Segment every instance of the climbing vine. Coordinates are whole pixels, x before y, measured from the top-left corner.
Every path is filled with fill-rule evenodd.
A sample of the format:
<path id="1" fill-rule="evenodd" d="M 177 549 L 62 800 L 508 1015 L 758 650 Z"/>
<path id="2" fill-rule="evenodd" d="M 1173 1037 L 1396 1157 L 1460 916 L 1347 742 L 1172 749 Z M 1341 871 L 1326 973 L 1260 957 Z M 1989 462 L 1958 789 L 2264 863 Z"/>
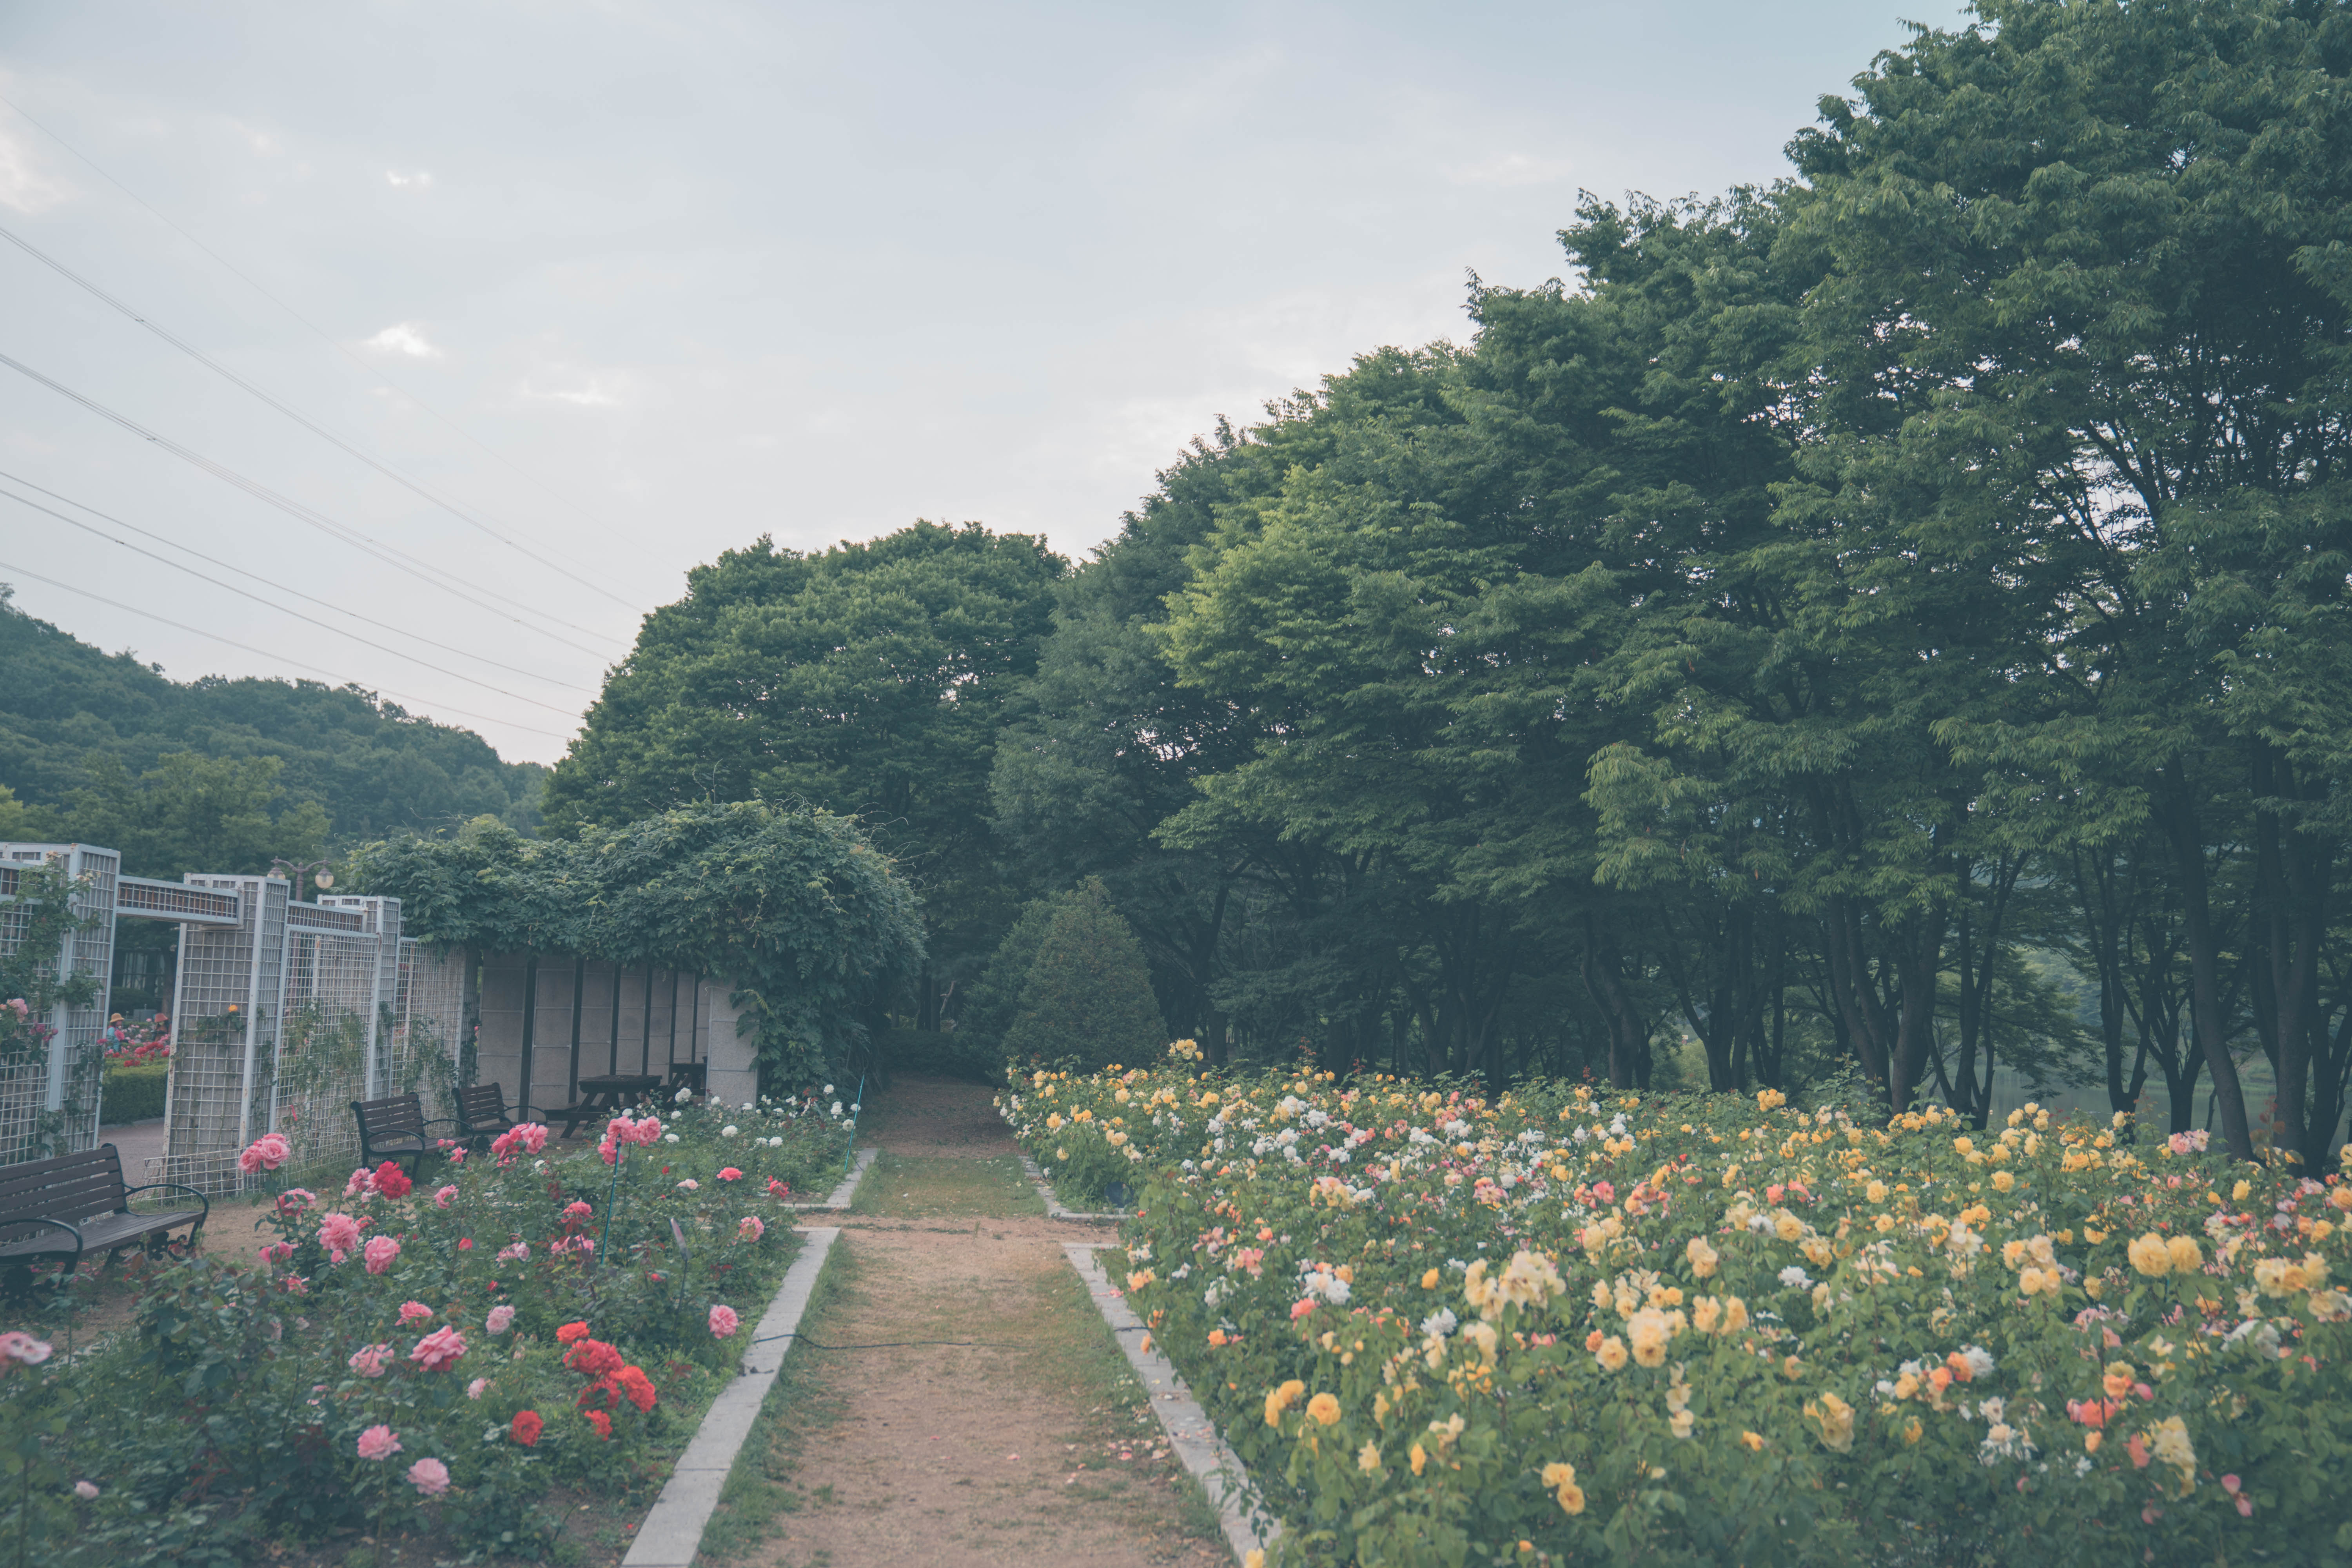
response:
<path id="1" fill-rule="evenodd" d="M 526 840 L 495 818 L 480 817 L 452 835 L 378 840 L 352 852 L 352 874 L 367 892 L 401 898 L 404 930 L 425 942 L 491 952 L 564 952 L 627 964 L 647 963 L 731 978 L 748 1027 L 756 1029 L 763 1080 L 794 1086 L 842 1061 L 865 1043 L 870 1011 L 919 967 L 924 950 L 919 898 L 890 859 L 873 847 L 853 819 L 817 810 L 751 802 L 684 806 L 614 828 L 584 827 L 576 840 Z"/>

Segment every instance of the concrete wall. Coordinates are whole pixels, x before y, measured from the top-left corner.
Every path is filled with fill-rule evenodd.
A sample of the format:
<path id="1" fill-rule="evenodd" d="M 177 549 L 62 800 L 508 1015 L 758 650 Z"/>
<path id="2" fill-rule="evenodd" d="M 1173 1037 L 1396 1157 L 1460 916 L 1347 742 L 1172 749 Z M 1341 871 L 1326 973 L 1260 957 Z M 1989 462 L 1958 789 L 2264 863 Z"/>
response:
<path id="1" fill-rule="evenodd" d="M 480 1031 L 477 1047 L 476 1081 L 500 1083 L 511 1108 L 527 1090 L 529 1103 L 543 1110 L 560 1110 L 578 1099 L 577 1079 L 613 1072 L 667 1075 L 674 1062 L 710 1061 L 710 1089 L 738 1103 L 757 1094 L 753 1043 L 736 1037 L 736 1010 L 727 1002 L 732 982 L 660 968 L 625 966 L 551 954 L 485 954 L 481 960 Z M 522 1056 L 526 1025 L 531 1042 L 527 1087 Z M 536 997 L 526 1011 L 526 979 Z"/>

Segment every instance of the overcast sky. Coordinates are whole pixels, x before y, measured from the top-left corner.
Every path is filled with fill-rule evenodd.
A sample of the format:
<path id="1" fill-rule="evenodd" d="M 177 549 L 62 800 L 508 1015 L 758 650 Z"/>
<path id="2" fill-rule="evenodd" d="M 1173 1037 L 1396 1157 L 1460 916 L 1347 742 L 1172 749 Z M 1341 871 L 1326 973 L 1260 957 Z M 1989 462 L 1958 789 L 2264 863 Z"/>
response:
<path id="1" fill-rule="evenodd" d="M 8 0 L 1 18 L 0 227 L 400 477 L 390 478 L 248 395 L 16 246 L 0 244 L 0 353 L 139 429 L 0 364 L 0 487 L 272 602 L 255 603 L 8 500 L 0 500 L 0 574 L 20 606 L 110 650 L 131 648 L 182 680 L 210 672 L 349 678 L 488 737 L 507 757 L 552 762 L 644 611 L 679 595 L 687 568 L 765 532 L 803 550 L 888 531 L 919 516 L 1039 533 L 1075 556 L 1102 542 L 1186 439 L 1383 345 L 1462 336 L 1465 274 L 1530 286 L 1564 270 L 1556 239 L 1580 189 L 1674 195 L 1780 177 L 1786 139 L 1902 31 L 1892 0 L 1654 0 L 1649 5 L 726 5 L 698 2 L 100 5 Z M 282 584 L 270 590 L 129 527 Z M 1955 7 L 1914 4 L 1907 15 L 1948 24 Z"/>

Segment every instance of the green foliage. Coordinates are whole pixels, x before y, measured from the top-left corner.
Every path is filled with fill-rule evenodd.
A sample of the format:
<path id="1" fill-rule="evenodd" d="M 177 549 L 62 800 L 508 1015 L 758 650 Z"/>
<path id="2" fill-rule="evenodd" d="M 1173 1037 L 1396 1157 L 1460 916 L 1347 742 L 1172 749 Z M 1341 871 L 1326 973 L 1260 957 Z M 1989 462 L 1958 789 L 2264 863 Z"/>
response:
<path id="1" fill-rule="evenodd" d="M 109 1067 L 105 1071 L 100 1098 L 100 1124 L 118 1125 L 160 1118 L 163 1113 L 170 1067 L 168 1060 L 136 1066 Z"/>
<path id="2" fill-rule="evenodd" d="M 1151 1060 L 1165 1043 L 1165 1026 L 1153 995 L 1140 944 L 1100 883 L 1089 881 L 1053 909 L 1024 981 L 1017 1011 L 1003 1039 L 1005 1056 L 1029 1066 L 1074 1064 L 1089 1069 L 1109 1063 Z"/>
<path id="3" fill-rule="evenodd" d="M 47 1051 L 54 1007 L 86 1005 L 95 997 L 95 977 L 84 973 L 60 978 L 56 962 L 65 939 L 84 926 L 75 908 L 76 897 L 86 889 L 54 864 L 16 864 L 6 869 L 14 887 L 4 896 L 10 904 L 8 942 L 0 945 L 0 1066 L 15 1065 Z"/>
<path id="4" fill-rule="evenodd" d="M 647 1504 L 655 1457 L 691 1435 L 709 1397 L 726 1385 L 794 1247 L 785 1194 L 828 1186 L 841 1168 L 849 1132 L 821 1106 L 772 1103 L 753 1109 L 661 1106 L 654 1147 L 625 1144 L 611 1166 L 589 1144 L 476 1155 L 460 1165 L 429 1165 L 407 1196 L 285 1191 L 261 1222 L 277 1238 L 259 1268 L 207 1253 L 146 1276 L 133 1321 L 69 1358 L 61 1352 L 34 1366 L 0 1359 L 0 1424 L 8 1484 L 0 1487 L 0 1542 L 26 1546 L 26 1562 L 73 1567 L 135 1562 L 240 1563 L 299 1542 L 350 1545 L 353 1534 L 445 1531 L 465 1556 L 540 1556 L 551 1534 L 537 1508 L 551 1488 L 593 1488 Z M 556 1332 L 575 1323 L 646 1376 L 645 1403 L 594 1383 Z M 330 1254 L 320 1234 L 330 1208 L 360 1223 L 370 1240 L 398 1242 L 390 1258 Z M 411 1353 L 431 1334 L 454 1331 L 463 1346 L 446 1364 L 429 1368 Z M 450 1488 L 429 1498 L 407 1476 L 425 1458 L 446 1464 Z M 389 1459 L 362 1458 L 360 1435 L 387 1426 L 401 1447 Z M 712 1306 L 728 1305 L 742 1321 L 723 1339 L 709 1327 Z M 526 1410 L 544 1424 L 526 1445 L 512 1422 Z M 607 1414 L 614 1430 L 600 1436 L 584 1409 Z M 96 1498 L 76 1498 L 77 1479 L 94 1484 Z"/>
<path id="5" fill-rule="evenodd" d="M 730 978 L 757 1030 L 763 1082 L 796 1089 L 865 1043 L 871 1012 L 917 969 L 925 948 L 914 892 L 852 820 L 822 810 L 749 803 L 682 806 L 620 827 L 583 826 L 572 840 L 527 841 L 496 819 L 478 819 L 453 836 L 381 840 L 352 851 L 353 879 L 365 891 L 401 897 L 406 930 L 425 941 L 495 952 L 572 952 L 629 964 L 650 963 Z"/>
<path id="6" fill-rule="evenodd" d="M 0 839 L 71 839 L 112 845 L 121 826 L 145 826 L 140 811 L 151 791 L 180 819 L 125 864 L 131 873 L 175 878 L 183 868 L 229 869 L 215 855 L 252 856 L 249 810 L 224 812 L 241 835 L 215 847 L 184 837 L 208 809 L 186 798 L 256 788 L 252 775 L 214 771 L 274 761 L 268 815 L 276 825 L 308 805 L 325 814 L 290 825 L 338 843 L 404 830 L 430 830 L 488 813 L 533 831 L 542 767 L 502 763 L 490 746 L 470 731 L 416 718 L 363 690 L 313 682 L 211 677 L 176 683 L 127 652 L 110 656 L 9 605 L 7 585 L 0 588 L 0 790 L 12 793 L 21 816 L 0 793 Z M 254 869 L 289 847 L 270 846 Z"/>
<path id="7" fill-rule="evenodd" d="M 285 765 L 279 757 L 212 758 L 180 751 L 163 755 L 157 765 L 134 780 L 113 755 L 100 754 L 89 766 L 92 784 L 73 795 L 68 818 L 78 839 L 119 848 L 126 871 L 173 879 L 194 870 L 238 873 L 268 872 L 274 858 L 307 862 L 323 850 L 329 828 L 327 811 L 317 800 L 289 802 L 278 782 Z"/>
<path id="8" fill-rule="evenodd" d="M 1056 913 L 1076 895 L 1064 891 L 1031 900 L 1023 909 L 969 992 L 959 1015 L 958 1034 L 967 1036 L 974 1047 L 993 1066 L 1003 1062 L 1006 1037 L 1019 1014 L 1022 997 L 1034 961 Z"/>
<path id="9" fill-rule="evenodd" d="M 1034 669 L 1064 561 L 1034 538 L 922 522 L 877 540 L 803 556 L 761 541 L 690 574 L 688 597 L 648 616 L 635 649 L 609 679 L 579 739 L 550 781 L 547 811 L 559 831 L 618 825 L 682 803 L 714 800 L 802 802 L 860 819 L 927 896 L 937 963 L 978 962 L 1009 918 L 1013 897 L 998 874 L 987 833 L 987 780 L 1005 703 Z"/>

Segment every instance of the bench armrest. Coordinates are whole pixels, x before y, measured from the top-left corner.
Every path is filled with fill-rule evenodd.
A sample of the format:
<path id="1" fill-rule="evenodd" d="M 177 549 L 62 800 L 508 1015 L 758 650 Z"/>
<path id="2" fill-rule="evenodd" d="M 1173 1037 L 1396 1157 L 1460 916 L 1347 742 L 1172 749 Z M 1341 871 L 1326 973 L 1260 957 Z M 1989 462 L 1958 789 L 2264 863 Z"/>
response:
<path id="1" fill-rule="evenodd" d="M 197 1198 L 202 1206 L 197 1212 L 197 1224 L 202 1225 L 209 1216 L 209 1198 L 198 1190 L 184 1184 L 156 1183 L 128 1189 L 124 1193 L 125 1212 L 129 1212 L 128 1205 L 131 1198 L 144 1192 L 167 1190 L 183 1192 Z M 180 1210 L 172 1212 L 184 1213 L 189 1211 Z"/>
<path id="2" fill-rule="evenodd" d="M 74 1255 L 78 1258 L 85 1247 L 81 1230 L 73 1224 L 43 1216 L 18 1215 L 0 1219 L 0 1224 L 13 1226 L 22 1225 L 50 1226 L 62 1231 L 73 1238 Z M 31 1237 L 22 1237 L 17 1240 L 31 1240 Z M 12 1247 L 16 1243 L 0 1243 Z"/>

